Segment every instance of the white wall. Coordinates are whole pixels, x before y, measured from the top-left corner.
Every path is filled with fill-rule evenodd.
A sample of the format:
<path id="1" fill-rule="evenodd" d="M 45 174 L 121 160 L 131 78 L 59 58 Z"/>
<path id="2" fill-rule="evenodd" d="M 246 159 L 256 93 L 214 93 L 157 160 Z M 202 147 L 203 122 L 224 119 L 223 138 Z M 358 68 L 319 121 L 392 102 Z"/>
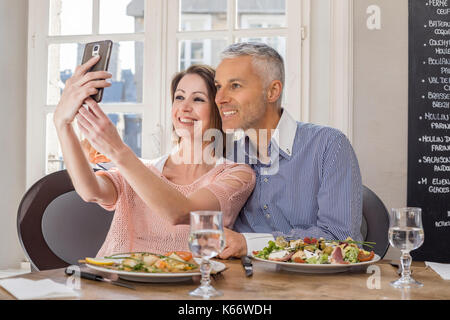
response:
<path id="1" fill-rule="evenodd" d="M 353 120 L 353 145 L 359 161 L 363 182 L 381 198 L 388 210 L 394 207 L 406 206 L 407 152 L 408 63 L 408 0 L 353 0 L 354 20 L 353 34 L 354 38 Z M 311 62 L 310 121 L 317 124 L 330 125 L 330 26 L 330 0 L 312 0 L 311 5 Z M 368 16 L 366 12 L 367 6 L 376 4 L 381 7 L 381 30 L 372 31 L 367 29 L 366 22 Z M 385 259 L 398 259 L 400 252 L 390 247 Z"/>
<path id="2" fill-rule="evenodd" d="M 392 208 L 406 206 L 407 176 L 407 142 L 408 98 L 408 0 L 354 0 L 354 127 L 353 143 L 359 162 L 364 184 L 370 188 L 381 198 L 388 210 Z M 381 29 L 370 31 L 366 26 L 367 15 L 366 10 L 369 5 L 378 5 L 381 10 Z M 385 258 L 389 259 L 398 258 L 400 252 L 391 248 Z"/>
<path id="3" fill-rule="evenodd" d="M 0 125 L 0 148 L 1 152 L 0 161 L 1 174 L 0 191 L 0 269 L 11 268 L 16 268 L 24 256 L 17 237 L 16 218 L 18 206 L 25 191 L 25 139 L 26 133 L 25 129 L 26 117 L 26 72 L 27 50 L 27 0 L 0 0 L 0 94 L 2 113 Z"/>

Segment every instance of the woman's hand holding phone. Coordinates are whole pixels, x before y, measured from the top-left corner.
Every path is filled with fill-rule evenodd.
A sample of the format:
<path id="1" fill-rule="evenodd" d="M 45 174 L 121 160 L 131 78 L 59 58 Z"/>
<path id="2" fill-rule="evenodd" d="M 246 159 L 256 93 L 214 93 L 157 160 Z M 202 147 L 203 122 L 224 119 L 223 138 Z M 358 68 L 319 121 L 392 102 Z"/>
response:
<path id="1" fill-rule="evenodd" d="M 97 93 L 99 88 L 105 88 L 111 86 L 111 83 L 105 80 L 111 78 L 111 74 L 105 71 L 88 72 L 101 58 L 97 56 L 92 58 L 84 64 L 77 67 L 72 77 L 67 80 L 60 100 L 56 108 L 54 116 L 54 122 L 56 127 L 67 125 L 71 124 L 80 109 L 87 98 Z"/>
<path id="2" fill-rule="evenodd" d="M 79 129 L 83 135 L 89 142 L 93 148 L 116 163 L 120 162 L 122 156 L 128 156 L 128 153 L 132 153 L 131 149 L 125 144 L 119 135 L 115 126 L 108 117 L 101 109 L 95 100 L 90 97 L 85 100 L 90 109 L 80 108 L 76 117 Z"/>

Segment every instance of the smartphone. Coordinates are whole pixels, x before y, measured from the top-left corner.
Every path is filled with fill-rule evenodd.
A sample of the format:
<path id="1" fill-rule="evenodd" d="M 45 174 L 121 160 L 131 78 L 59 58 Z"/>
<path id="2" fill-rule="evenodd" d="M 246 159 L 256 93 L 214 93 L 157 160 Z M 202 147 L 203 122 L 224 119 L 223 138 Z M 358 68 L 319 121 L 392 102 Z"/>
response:
<path id="1" fill-rule="evenodd" d="M 82 64 L 86 63 L 90 59 L 95 56 L 101 56 L 100 60 L 87 72 L 100 71 L 107 71 L 108 69 L 111 53 L 113 45 L 113 42 L 109 40 L 101 41 L 87 43 L 85 46 L 82 62 Z M 97 103 L 101 102 L 103 95 L 103 88 L 99 88 L 98 93 L 95 95 L 91 96 Z"/>

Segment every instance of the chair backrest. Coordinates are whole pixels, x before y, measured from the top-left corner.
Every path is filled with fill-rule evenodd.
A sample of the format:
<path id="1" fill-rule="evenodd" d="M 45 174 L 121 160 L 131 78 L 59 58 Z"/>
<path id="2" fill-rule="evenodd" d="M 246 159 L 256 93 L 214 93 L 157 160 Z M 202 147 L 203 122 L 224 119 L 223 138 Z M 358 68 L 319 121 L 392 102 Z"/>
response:
<path id="1" fill-rule="evenodd" d="M 95 256 L 104 241 L 113 217 L 113 213 L 106 210 L 94 203 L 88 203 L 81 199 L 75 191 L 67 171 L 63 170 L 43 177 L 30 188 L 23 197 L 18 209 L 17 224 L 19 239 L 24 250 L 34 270 L 45 270 L 65 267 L 74 264 L 78 264 L 78 260 Z"/>
<path id="2" fill-rule="evenodd" d="M 363 185 L 363 219 L 361 227 L 361 232 L 365 241 L 377 242 L 376 243 L 373 248 L 364 247 L 367 250 L 372 250 L 382 258 L 383 258 L 387 251 L 389 246 L 388 236 L 389 224 L 389 214 L 383 203 L 376 194 L 367 187 Z"/>

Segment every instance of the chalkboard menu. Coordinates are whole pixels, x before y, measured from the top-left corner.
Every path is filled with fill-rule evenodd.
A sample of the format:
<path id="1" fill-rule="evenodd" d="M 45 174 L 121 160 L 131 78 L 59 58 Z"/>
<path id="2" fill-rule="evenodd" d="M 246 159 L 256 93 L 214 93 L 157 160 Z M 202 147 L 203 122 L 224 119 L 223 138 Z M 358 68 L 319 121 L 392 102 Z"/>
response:
<path id="1" fill-rule="evenodd" d="M 450 0 L 409 0 L 409 103 L 408 126 L 408 178 L 407 201 L 409 207 L 422 207 L 422 215 L 425 237 L 425 241 L 421 247 L 411 253 L 415 260 L 422 260 L 449 263 L 450 259 L 450 18 Z"/>

